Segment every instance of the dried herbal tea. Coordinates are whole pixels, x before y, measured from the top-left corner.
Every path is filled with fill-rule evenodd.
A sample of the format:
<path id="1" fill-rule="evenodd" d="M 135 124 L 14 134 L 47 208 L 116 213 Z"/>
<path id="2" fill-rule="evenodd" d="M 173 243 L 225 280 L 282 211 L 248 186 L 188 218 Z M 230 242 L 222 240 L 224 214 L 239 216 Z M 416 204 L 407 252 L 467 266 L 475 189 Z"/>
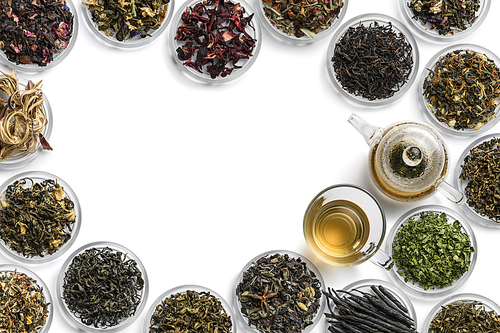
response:
<path id="1" fill-rule="evenodd" d="M 459 179 L 467 182 L 465 189 L 465 195 L 467 199 L 467 204 L 477 213 L 482 216 L 485 216 L 495 222 L 500 222 L 500 138 L 493 138 L 483 142 L 470 150 L 469 154 L 465 158 L 461 168 Z"/>
<path id="2" fill-rule="evenodd" d="M 344 90 L 351 94 L 365 98 L 371 101 L 390 98 L 403 87 L 408 80 L 413 69 L 413 50 L 411 45 L 403 34 L 395 31 L 391 23 L 384 25 L 374 22 L 367 26 L 360 24 L 349 28 L 334 46 L 332 61 L 336 79 Z"/>
<path id="3" fill-rule="evenodd" d="M 39 286 L 35 280 L 23 273 L 15 272 L 2 272 L 0 275 L 0 332 L 5 333 L 34 333 L 39 332 L 39 329 L 44 326 L 49 313 L 48 309 L 49 303 L 47 303 L 42 287 Z"/>
<path id="4" fill-rule="evenodd" d="M 64 193 L 64 189 L 58 184 L 56 180 L 48 179 L 38 183 L 34 182 L 31 178 L 26 177 L 18 180 L 8 186 L 4 195 L 4 200 L 0 200 L 0 237 L 5 244 L 15 252 L 27 257 L 51 255 L 60 249 L 71 237 L 72 227 L 75 222 L 76 214 L 73 201 Z"/>
<path id="5" fill-rule="evenodd" d="M 489 311 L 485 309 L 485 305 L 481 302 L 473 300 L 458 300 L 441 307 L 441 309 L 434 317 L 430 324 L 429 333 L 460 333 L 464 332 L 471 333 L 495 333 L 500 332 L 500 316 L 493 310 Z"/>
<path id="6" fill-rule="evenodd" d="M 136 261 L 126 256 L 128 255 L 107 247 L 102 248 L 90 248 L 74 257 L 64 274 L 62 297 L 68 309 L 85 325 L 97 328 L 108 328 L 118 325 L 126 319 L 134 315 L 142 299 L 142 292 L 145 282 Z"/>
<path id="7" fill-rule="evenodd" d="M 231 318 L 227 313 L 220 300 L 208 292 L 197 292 L 189 289 L 185 292 L 173 294 L 163 300 L 157 305 L 155 310 L 150 319 L 149 333 L 172 332 L 225 333 L 231 332 L 232 324 Z"/>
<path id="8" fill-rule="evenodd" d="M 236 288 L 236 292 L 241 308 L 241 312 L 247 319 L 248 325 L 255 328 L 261 332 L 274 333 L 300 333 L 308 326 L 312 324 L 320 306 L 321 292 L 321 283 L 314 273 L 307 267 L 306 263 L 299 258 L 292 258 L 287 254 L 276 254 L 263 257 L 254 263 L 243 273 L 243 277 Z"/>
<path id="9" fill-rule="evenodd" d="M 68 46 L 73 33 L 73 15 L 67 5 L 65 0 L 0 0 L 0 48 L 5 54 L 8 60 L 17 64 L 36 64 L 39 66 L 45 66 L 54 60 L 54 56 L 65 50 Z"/>
<path id="10" fill-rule="evenodd" d="M 370 285 L 371 292 L 365 292 L 355 289 L 349 291 L 328 289 L 328 291 L 322 291 L 328 299 L 327 303 L 330 313 L 324 313 L 327 318 L 329 332 L 333 333 L 356 332 L 388 332 L 417 333 L 414 319 L 410 317 L 408 310 L 391 292 L 382 286 Z M 339 296 L 340 292 L 344 296 Z"/>
<path id="11" fill-rule="evenodd" d="M 306 36 L 313 39 L 320 31 L 328 29 L 338 17 L 339 14 L 344 5 L 343 0 L 306 0 L 302 1 L 284 0 L 262 0 L 265 15 L 272 25 L 289 36 L 301 37 Z"/>
<path id="12" fill-rule="evenodd" d="M 138 1 L 130 0 L 88 0 L 83 2 L 83 5 L 87 6 L 91 14 L 92 19 L 99 31 L 104 32 L 106 36 L 114 37 L 121 42 L 136 36 L 143 38 L 150 36 L 151 32 L 159 28 L 166 16 L 169 0 L 142 0 Z"/>
<path id="13" fill-rule="evenodd" d="M 208 0 L 196 3 L 193 7 L 187 6 L 181 17 L 182 24 L 177 28 L 175 39 L 185 43 L 176 49 L 178 59 L 182 61 L 185 66 L 192 68 L 201 73 L 207 72 L 212 79 L 229 75 L 236 69 L 243 68 L 239 65 L 239 61 L 251 58 L 257 41 L 246 31 L 249 27 L 254 29 L 252 21 L 254 14 L 247 15 L 245 9 L 240 3 L 236 3 L 226 0 Z"/>
<path id="14" fill-rule="evenodd" d="M 434 29 L 441 35 L 454 35 L 455 32 L 459 32 L 467 29 L 474 23 L 477 18 L 477 13 L 480 7 L 480 0 L 432 0 L 428 1 L 422 0 L 412 0 L 407 3 L 413 14 L 413 19 L 418 20 L 424 24 L 430 23 L 431 29 Z"/>
<path id="15" fill-rule="evenodd" d="M 461 223 L 456 220 L 450 223 L 446 213 L 423 212 L 408 219 L 397 232 L 392 244 L 393 258 L 397 267 L 397 273 L 403 277 L 405 281 L 417 284 L 425 290 L 432 289 L 440 289 L 451 285 L 468 271 L 471 263 L 471 256 L 474 251 L 469 237 L 462 229 Z"/>
<path id="16" fill-rule="evenodd" d="M 429 73 L 423 84 L 424 95 L 428 108 L 432 111 L 437 120 L 445 123 L 456 130 L 472 129 L 477 130 L 494 118 L 500 92 L 500 72 L 495 62 L 482 53 L 467 49 L 461 49 L 448 53 L 438 59 L 433 70 L 429 69 Z"/>
<path id="17" fill-rule="evenodd" d="M 48 123 L 47 117 L 43 106 L 44 98 L 41 90 L 42 86 L 42 80 L 35 84 L 30 80 L 23 89 L 20 88 L 17 76 L 14 70 L 11 76 L 1 71 L 4 77 L 0 78 L 0 92 L 4 92 L 7 96 L 6 101 L 0 97 L 0 162 L 26 153 L 31 154 L 37 151 L 40 143 L 45 150 L 53 150 L 41 132 Z"/>

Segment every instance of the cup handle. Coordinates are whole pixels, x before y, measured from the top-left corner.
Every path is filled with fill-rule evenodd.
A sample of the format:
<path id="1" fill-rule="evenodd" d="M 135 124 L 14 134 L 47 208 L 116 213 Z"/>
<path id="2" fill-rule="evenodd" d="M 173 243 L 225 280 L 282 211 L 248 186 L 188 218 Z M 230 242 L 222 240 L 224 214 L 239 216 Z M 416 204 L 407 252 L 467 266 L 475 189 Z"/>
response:
<path id="1" fill-rule="evenodd" d="M 451 185 L 445 181 L 443 181 L 439 186 L 438 188 L 442 193 L 447 198 L 454 203 L 460 206 L 464 204 L 466 200 L 464 194 L 459 191 L 456 189 Z"/>
<path id="2" fill-rule="evenodd" d="M 394 266 L 394 261 L 391 256 L 390 256 L 381 250 L 380 249 L 368 259 L 375 264 L 382 268 L 389 270 Z"/>

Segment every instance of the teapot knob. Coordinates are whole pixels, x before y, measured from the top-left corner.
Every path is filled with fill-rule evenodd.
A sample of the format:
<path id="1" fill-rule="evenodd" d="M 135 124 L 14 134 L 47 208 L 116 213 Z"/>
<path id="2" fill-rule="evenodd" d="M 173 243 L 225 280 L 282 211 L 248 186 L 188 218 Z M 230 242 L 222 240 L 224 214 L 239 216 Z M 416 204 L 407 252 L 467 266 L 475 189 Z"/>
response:
<path id="1" fill-rule="evenodd" d="M 419 147 L 415 146 L 410 146 L 406 148 L 405 148 L 403 152 L 403 162 L 410 167 L 415 166 L 421 163 L 423 159 L 423 153 L 421 149 Z"/>

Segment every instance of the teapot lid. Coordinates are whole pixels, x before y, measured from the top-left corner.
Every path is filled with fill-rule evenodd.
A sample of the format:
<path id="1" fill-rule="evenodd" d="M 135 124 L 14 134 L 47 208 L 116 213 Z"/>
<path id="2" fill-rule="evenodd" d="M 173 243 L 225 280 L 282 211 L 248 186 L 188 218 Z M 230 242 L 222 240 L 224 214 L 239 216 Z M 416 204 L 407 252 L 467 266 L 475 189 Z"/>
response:
<path id="1" fill-rule="evenodd" d="M 448 160 L 446 147 L 442 138 L 436 130 L 429 126 L 421 123 L 411 122 L 403 122 L 390 127 L 383 135 L 378 145 L 376 153 L 375 164 L 380 174 L 386 183 L 397 190 L 405 192 L 411 192 L 420 191 L 436 184 L 437 181 L 444 180 L 444 176 L 447 171 L 447 164 Z"/>

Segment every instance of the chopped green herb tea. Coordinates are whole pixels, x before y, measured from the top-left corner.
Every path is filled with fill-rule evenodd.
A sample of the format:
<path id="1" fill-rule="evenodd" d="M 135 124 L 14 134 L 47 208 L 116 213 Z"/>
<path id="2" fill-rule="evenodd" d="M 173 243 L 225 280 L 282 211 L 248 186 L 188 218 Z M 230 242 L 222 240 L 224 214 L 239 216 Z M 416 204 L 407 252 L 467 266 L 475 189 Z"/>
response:
<path id="1" fill-rule="evenodd" d="M 236 294 L 240 303 L 242 315 L 247 318 L 249 325 L 264 333 L 300 333 L 308 326 L 312 324 L 320 306 L 321 292 L 321 284 L 317 277 L 300 258 L 291 258 L 286 254 L 276 254 L 260 258 L 243 273 L 243 277 L 236 289 Z"/>
<path id="2" fill-rule="evenodd" d="M 64 193 L 64 189 L 54 180 L 48 179 L 38 183 L 29 178 L 22 178 L 9 185 L 3 195 L 5 200 L 0 200 L 1 207 L 0 214 L 0 237 L 7 246 L 15 252 L 27 257 L 51 255 L 60 249 L 62 245 L 66 244 L 71 238 L 72 227 L 75 222 L 76 214 L 73 201 Z"/>
<path id="3" fill-rule="evenodd" d="M 15 272 L 2 272 L 0 275 L 0 332 L 5 333 L 38 333 L 40 328 L 44 326 L 49 313 L 48 309 L 49 303 L 47 303 L 42 287 L 39 286 L 35 280 L 23 273 Z"/>
<path id="4" fill-rule="evenodd" d="M 262 0 L 265 15 L 272 25 L 289 36 L 301 37 L 306 36 L 313 39 L 320 31 L 328 29 L 338 17 L 339 14 L 344 5 L 343 0 L 306 0 L 302 1 L 284 0 Z"/>
<path id="5" fill-rule="evenodd" d="M 477 130 L 494 118 L 496 118 L 495 111 L 498 104 L 497 100 L 500 95 L 500 72 L 496 64 L 485 55 L 474 51 L 466 49 L 467 50 L 456 50 L 440 57 L 433 70 L 429 69 L 429 74 L 425 79 L 423 84 L 424 96 L 427 102 L 427 106 L 438 120 L 445 123 L 450 127 L 456 130 L 472 129 Z"/>
<path id="6" fill-rule="evenodd" d="M 469 154 L 465 158 L 461 168 L 459 179 L 467 182 L 465 189 L 465 193 L 467 200 L 467 204 L 478 214 L 486 217 L 495 222 L 500 222 L 500 138 L 494 138 L 483 142 L 470 150 Z"/>
<path id="7" fill-rule="evenodd" d="M 393 253 L 392 257 L 397 265 L 397 273 L 403 277 L 405 281 L 417 284 L 425 290 L 432 289 L 440 289 L 451 285 L 468 271 L 471 263 L 471 256 L 474 251 L 469 237 L 462 229 L 461 223 L 457 221 L 449 222 L 447 213 L 423 212 L 417 216 L 413 216 L 406 221 L 397 232 L 392 244 Z"/>
<path id="8" fill-rule="evenodd" d="M 166 298 L 157 305 L 155 310 L 150 319 L 149 333 L 178 332 L 218 333 L 227 333 L 231 332 L 232 324 L 231 318 L 227 313 L 220 300 L 208 292 L 198 292 L 191 290 L 187 290 L 186 292 L 173 294 Z"/>

